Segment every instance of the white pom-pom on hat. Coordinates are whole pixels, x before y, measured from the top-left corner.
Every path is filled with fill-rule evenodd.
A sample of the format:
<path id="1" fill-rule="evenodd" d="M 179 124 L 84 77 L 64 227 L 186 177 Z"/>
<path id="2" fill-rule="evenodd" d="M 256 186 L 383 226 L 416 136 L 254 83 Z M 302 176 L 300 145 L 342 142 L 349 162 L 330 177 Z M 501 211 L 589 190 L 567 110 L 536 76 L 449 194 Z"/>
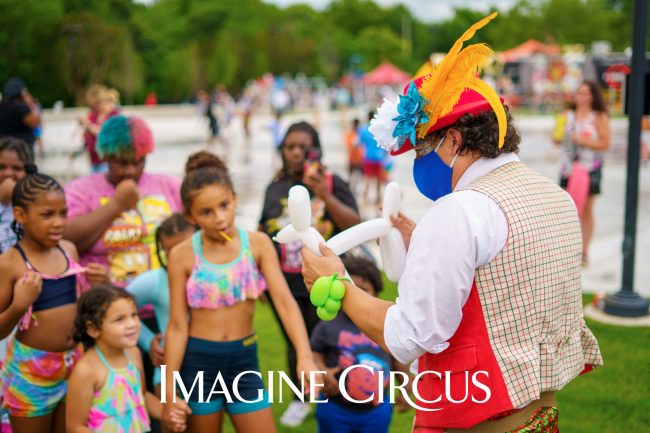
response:
<path id="1" fill-rule="evenodd" d="M 378 109 L 369 126 L 369 132 L 373 135 L 379 146 L 387 151 L 392 151 L 397 150 L 397 138 L 392 136 L 397 124 L 393 119 L 399 115 L 397 107 L 399 100 L 397 98 L 393 101 L 384 98 L 383 103 Z"/>

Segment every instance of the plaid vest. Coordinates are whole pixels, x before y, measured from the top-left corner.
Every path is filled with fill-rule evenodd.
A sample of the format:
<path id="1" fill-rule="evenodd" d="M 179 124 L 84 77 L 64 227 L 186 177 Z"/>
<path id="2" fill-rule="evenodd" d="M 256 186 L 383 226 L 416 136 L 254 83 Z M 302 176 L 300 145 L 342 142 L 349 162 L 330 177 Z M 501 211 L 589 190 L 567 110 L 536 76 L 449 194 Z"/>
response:
<path id="1" fill-rule="evenodd" d="M 429 402 L 442 395 L 440 402 L 422 406 L 443 409 L 431 412 L 417 411 L 415 425 L 436 428 L 467 428 L 511 409 L 522 407 L 539 398 L 541 392 L 561 389 L 579 374 L 603 363 L 598 344 L 583 320 L 581 284 L 582 236 L 576 209 L 569 196 L 550 180 L 534 172 L 518 161 L 502 166 L 473 182 L 468 189 L 487 195 L 498 204 L 506 216 L 509 230 L 508 239 L 502 251 L 489 263 L 476 269 L 473 287 L 464 308 L 460 326 L 449 341 L 449 348 L 437 355 L 427 353 L 419 359 L 419 371 L 449 371 L 452 375 L 439 379 L 433 375 L 425 376 L 418 386 L 420 393 Z M 472 380 L 477 372 L 482 372 L 479 381 L 490 388 L 489 400 L 482 402 L 487 393 Z M 459 403 L 464 394 L 473 397 Z M 449 401 L 448 394 L 457 401 Z"/>

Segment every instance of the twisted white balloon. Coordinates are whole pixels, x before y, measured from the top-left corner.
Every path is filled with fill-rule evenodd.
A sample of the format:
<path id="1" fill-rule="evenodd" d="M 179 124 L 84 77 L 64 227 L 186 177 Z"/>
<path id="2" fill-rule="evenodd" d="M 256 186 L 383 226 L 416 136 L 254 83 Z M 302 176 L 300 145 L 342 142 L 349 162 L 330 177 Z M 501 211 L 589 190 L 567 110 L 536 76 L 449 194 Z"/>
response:
<path id="1" fill-rule="evenodd" d="M 363 222 L 342 232 L 328 240 L 326 244 L 335 254 L 340 255 L 353 248 L 368 241 L 379 238 L 380 254 L 386 276 L 392 281 L 398 281 L 405 267 L 406 251 L 401 234 L 391 223 L 390 216 L 397 216 L 400 202 L 400 192 L 399 185 L 395 182 L 391 182 L 386 186 L 384 195 L 382 217 Z M 289 190 L 288 209 L 291 223 L 278 232 L 274 239 L 281 244 L 299 240 L 315 254 L 320 255 L 319 244 L 325 241 L 318 231 L 311 226 L 311 208 L 308 190 L 302 186 L 294 186 Z"/>

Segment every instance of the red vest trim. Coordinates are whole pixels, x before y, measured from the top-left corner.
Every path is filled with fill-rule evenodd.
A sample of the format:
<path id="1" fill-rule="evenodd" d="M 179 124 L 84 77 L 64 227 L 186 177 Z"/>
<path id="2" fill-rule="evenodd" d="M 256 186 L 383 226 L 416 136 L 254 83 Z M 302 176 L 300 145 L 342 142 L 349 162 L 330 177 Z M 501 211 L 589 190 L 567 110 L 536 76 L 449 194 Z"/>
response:
<path id="1" fill-rule="evenodd" d="M 426 403 L 418 399 L 417 405 L 426 408 L 441 408 L 437 411 L 428 411 L 416 410 L 415 427 L 438 428 L 468 428 L 513 408 L 504 380 L 491 345 L 475 281 L 474 280 L 469 297 L 462 310 L 463 317 L 459 327 L 449 341 L 449 348 L 438 354 L 426 353 L 418 359 L 419 372 L 430 371 L 439 372 L 442 378 L 430 373 L 422 375 L 418 385 L 418 391 L 423 400 L 441 400 L 436 403 Z M 471 399 L 480 401 L 486 400 L 486 391 L 477 385 L 475 381 L 490 389 L 490 398 L 481 404 Z"/>

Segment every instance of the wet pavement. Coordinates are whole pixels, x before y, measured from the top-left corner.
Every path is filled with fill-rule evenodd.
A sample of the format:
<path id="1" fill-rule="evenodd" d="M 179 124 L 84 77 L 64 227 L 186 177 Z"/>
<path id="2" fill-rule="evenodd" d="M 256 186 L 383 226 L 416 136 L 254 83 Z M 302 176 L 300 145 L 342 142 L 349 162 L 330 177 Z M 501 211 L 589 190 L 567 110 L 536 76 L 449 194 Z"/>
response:
<path id="1" fill-rule="evenodd" d="M 583 272 L 583 287 L 586 292 L 616 292 L 620 287 L 622 260 L 621 247 L 623 236 L 626 171 L 625 151 L 627 136 L 627 119 L 612 119 L 613 138 L 611 150 L 607 153 L 603 173 L 602 193 L 596 201 L 596 228 L 590 251 L 589 265 Z M 245 140 L 240 117 L 235 117 L 224 130 L 224 143 L 217 142 L 210 148 L 217 153 L 226 156 L 239 198 L 237 225 L 249 229 L 255 229 L 260 215 L 264 191 L 266 186 L 280 166 L 279 158 L 273 148 L 270 126 L 272 117 L 260 114 L 252 117 L 250 141 Z M 147 158 L 146 171 L 181 175 L 187 155 L 207 147 L 207 124 L 192 106 L 170 106 L 147 109 L 140 107 L 126 108 L 124 112 L 140 115 L 148 122 L 153 131 L 156 144 L 156 151 Z M 81 131 L 75 119 L 84 111 L 67 110 L 57 114 L 46 112 L 44 134 L 46 156 L 39 164 L 41 170 L 65 182 L 90 171 L 85 154 L 72 161 L 70 154 L 81 147 Z M 560 152 L 549 139 L 553 124 L 552 116 L 522 116 L 516 121 L 523 137 L 519 157 L 533 169 L 553 179 L 557 179 Z M 315 123 L 321 133 L 324 162 L 331 170 L 345 178 L 347 171 L 347 159 L 343 139 L 344 129 L 355 115 L 363 118 L 362 112 L 340 112 L 288 114 L 283 120 L 286 126 L 295 121 L 304 120 Z M 638 292 L 650 297 L 650 165 L 641 169 L 637 235 L 635 285 Z M 395 159 L 390 179 L 397 181 L 402 189 L 402 211 L 417 221 L 431 203 L 416 190 L 411 177 L 412 155 L 405 155 Z M 363 218 L 375 218 L 378 213 L 374 206 L 360 199 Z"/>

